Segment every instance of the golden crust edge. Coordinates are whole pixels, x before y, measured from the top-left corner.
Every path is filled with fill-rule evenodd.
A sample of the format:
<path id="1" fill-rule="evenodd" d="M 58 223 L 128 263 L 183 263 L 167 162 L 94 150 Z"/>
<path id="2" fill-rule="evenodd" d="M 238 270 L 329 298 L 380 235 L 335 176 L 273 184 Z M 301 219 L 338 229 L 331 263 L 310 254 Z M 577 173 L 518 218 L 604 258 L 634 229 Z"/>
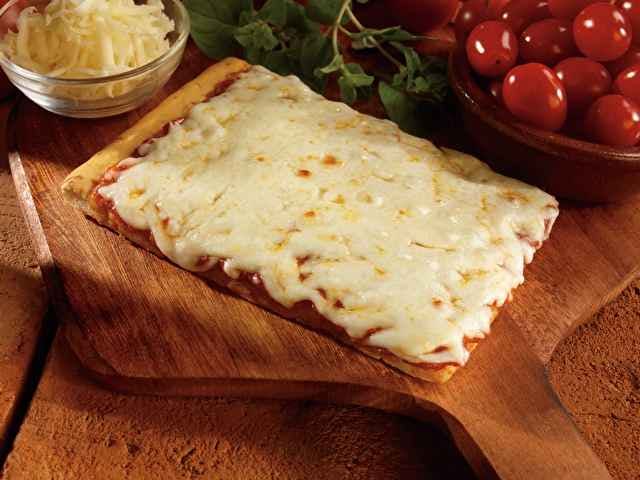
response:
<path id="1" fill-rule="evenodd" d="M 151 137 L 168 123 L 186 116 L 193 105 L 202 101 L 222 82 L 230 75 L 247 70 L 251 66 L 246 61 L 230 57 L 209 67 L 174 93 L 169 96 L 132 126 L 120 135 L 115 140 L 72 171 L 64 180 L 61 187 L 64 199 L 88 213 L 87 200 L 91 191 L 95 184 L 109 168 L 126 158 L 142 143 Z"/>

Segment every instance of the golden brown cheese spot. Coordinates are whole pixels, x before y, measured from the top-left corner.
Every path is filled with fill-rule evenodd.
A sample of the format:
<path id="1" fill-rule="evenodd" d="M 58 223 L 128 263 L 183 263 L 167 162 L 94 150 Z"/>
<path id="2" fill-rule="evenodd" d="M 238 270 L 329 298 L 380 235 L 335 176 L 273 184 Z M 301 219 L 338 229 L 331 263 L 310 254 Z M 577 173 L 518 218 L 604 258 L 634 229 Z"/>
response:
<path id="1" fill-rule="evenodd" d="M 319 289 L 316 289 L 320 296 L 325 300 L 328 298 L 326 290 L 322 288 L 317 288 Z"/>
<path id="2" fill-rule="evenodd" d="M 314 218 L 316 215 L 315 211 L 311 210 L 306 212 L 305 211 L 304 216 L 307 218 Z"/>
<path id="3" fill-rule="evenodd" d="M 381 276 L 383 276 L 388 272 L 382 268 L 378 267 L 374 267 L 374 269 L 375 273 Z"/>
<path id="4" fill-rule="evenodd" d="M 311 176 L 312 175 L 311 171 L 304 169 L 299 169 L 296 174 L 296 175 L 300 177 L 307 178 Z"/>
<path id="5" fill-rule="evenodd" d="M 327 156 L 326 154 L 322 161 L 323 164 L 329 166 L 336 166 L 340 164 L 340 163 L 336 158 L 335 156 L 328 154 Z"/>
<path id="6" fill-rule="evenodd" d="M 442 299 L 435 297 L 433 298 L 432 299 L 432 305 L 435 307 L 441 307 L 444 303 L 444 301 Z"/>
<path id="7" fill-rule="evenodd" d="M 500 192 L 500 196 L 505 199 L 512 202 L 527 203 L 529 202 L 529 198 L 527 196 L 520 192 L 508 189 Z"/>
<path id="8" fill-rule="evenodd" d="M 304 282 L 310 275 L 309 273 L 304 273 L 300 272 L 298 277 L 300 282 Z"/>
<path id="9" fill-rule="evenodd" d="M 266 156 L 264 155 L 257 155 L 255 158 L 256 161 L 260 162 L 264 162 L 266 160 Z"/>
<path id="10" fill-rule="evenodd" d="M 356 199 L 364 203 L 370 204 L 373 203 L 373 199 L 371 195 L 369 193 L 361 191 L 357 194 Z"/>
<path id="11" fill-rule="evenodd" d="M 141 188 L 137 188 L 132 190 L 129 192 L 129 198 L 133 200 L 138 198 L 144 194 L 146 190 Z"/>
<path id="12" fill-rule="evenodd" d="M 478 269 L 473 269 L 469 270 L 463 271 L 458 271 L 458 273 L 462 279 L 462 283 L 465 284 L 469 283 L 471 280 L 480 278 L 484 276 L 488 273 L 486 270 Z"/>
<path id="13" fill-rule="evenodd" d="M 337 204 L 344 205 L 345 203 L 345 199 L 343 195 L 339 194 L 333 201 Z"/>
<path id="14" fill-rule="evenodd" d="M 335 309 L 343 309 L 344 307 L 344 305 L 342 301 L 340 300 L 336 300 L 333 305 Z"/>

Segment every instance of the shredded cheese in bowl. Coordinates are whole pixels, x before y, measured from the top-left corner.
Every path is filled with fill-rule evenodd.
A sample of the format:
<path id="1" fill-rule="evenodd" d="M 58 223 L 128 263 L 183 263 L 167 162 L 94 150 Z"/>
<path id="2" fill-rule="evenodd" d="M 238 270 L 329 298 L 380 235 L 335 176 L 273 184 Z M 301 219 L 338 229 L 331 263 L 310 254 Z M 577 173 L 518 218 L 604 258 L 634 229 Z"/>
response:
<path id="1" fill-rule="evenodd" d="M 165 14 L 162 0 L 147 0 L 146 4 L 137 4 L 132 0 L 53 0 L 40 10 L 33 6 L 23 9 L 18 16 L 15 30 L 9 30 L 0 43 L 0 51 L 12 62 L 28 70 L 50 77 L 65 79 L 81 79 L 105 77 L 125 72 L 148 64 L 169 50 L 171 45 L 167 37 L 174 29 L 174 22 Z M 99 87 L 69 90 L 69 96 L 77 98 L 90 98 L 111 97 L 125 93 L 134 87 L 131 80 Z"/>

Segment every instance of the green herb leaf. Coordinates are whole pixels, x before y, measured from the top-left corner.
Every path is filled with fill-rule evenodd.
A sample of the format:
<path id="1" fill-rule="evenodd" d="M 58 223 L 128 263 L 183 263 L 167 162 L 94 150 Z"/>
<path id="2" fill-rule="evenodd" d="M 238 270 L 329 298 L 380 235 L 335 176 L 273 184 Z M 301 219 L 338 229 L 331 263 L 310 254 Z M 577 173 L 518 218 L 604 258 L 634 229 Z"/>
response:
<path id="1" fill-rule="evenodd" d="M 409 133 L 419 135 L 424 133 L 425 128 L 420 122 L 418 113 L 419 107 L 419 102 L 411 97 L 405 92 L 394 87 L 385 82 L 381 81 L 378 86 L 378 92 L 381 100 L 390 119 L 399 125 L 401 129 Z"/>
<path id="2" fill-rule="evenodd" d="M 307 14 L 310 19 L 325 25 L 332 25 L 336 20 L 342 6 L 342 0 L 309 0 L 306 9 Z"/>
<path id="3" fill-rule="evenodd" d="M 315 22 L 311 21 L 307 16 L 304 7 L 293 0 L 287 0 L 286 4 L 287 12 L 287 26 L 288 26 L 300 32 L 308 33 L 309 32 L 319 32 L 319 25 Z"/>
<path id="4" fill-rule="evenodd" d="M 237 54 L 240 47 L 234 37 L 235 27 L 221 23 L 216 20 L 211 19 L 207 20 L 202 20 L 203 24 L 199 23 L 197 14 L 192 14 L 192 28 L 191 35 L 198 48 L 210 58 L 218 59 Z"/>
<path id="5" fill-rule="evenodd" d="M 280 50 L 276 51 L 271 51 L 266 54 L 262 63 L 265 67 L 272 71 L 281 75 L 287 75 L 291 73 L 291 69 L 288 55 L 286 50 Z"/>
<path id="6" fill-rule="evenodd" d="M 344 65 L 341 69 L 343 76 L 346 77 L 353 86 L 356 87 L 370 86 L 374 81 L 374 77 L 365 73 L 361 65 L 354 63 L 349 63 Z"/>
<path id="7" fill-rule="evenodd" d="M 357 91 L 355 86 L 351 82 L 348 77 L 342 76 L 338 78 L 338 83 L 341 95 L 343 101 L 348 104 L 352 104 L 356 101 L 357 97 Z"/>
<path id="8" fill-rule="evenodd" d="M 332 54 L 331 43 L 325 36 L 318 32 L 316 33 L 310 33 L 305 36 L 300 45 L 300 51 L 298 55 L 301 73 L 303 78 L 317 91 L 324 87 L 325 83 L 325 74 L 319 71 L 320 75 L 316 75 L 316 65 L 327 65 L 331 60 Z"/>
<path id="9" fill-rule="evenodd" d="M 252 9 L 252 0 L 185 0 L 185 5 L 190 14 L 194 12 L 198 13 L 204 16 L 218 21 L 224 24 L 233 25 L 237 25 L 239 16 L 241 12 Z"/>
<path id="10" fill-rule="evenodd" d="M 288 4 L 287 0 L 268 0 L 260 10 L 258 13 L 257 18 L 277 27 L 283 27 L 287 22 L 287 14 Z"/>
<path id="11" fill-rule="evenodd" d="M 331 62 L 327 65 L 321 68 L 317 68 L 314 73 L 317 77 L 335 72 L 341 69 L 344 65 L 343 55 L 338 54 L 334 56 Z"/>
<path id="12" fill-rule="evenodd" d="M 361 31 L 350 33 L 349 36 L 352 40 L 352 47 L 356 49 L 375 47 L 375 39 L 378 43 L 391 42 L 399 42 L 415 40 L 421 38 L 404 30 L 398 26 L 381 29 L 365 29 Z"/>
<path id="13" fill-rule="evenodd" d="M 252 49 L 270 51 L 274 49 L 279 43 L 272 30 L 267 24 L 262 21 L 256 21 L 237 28 L 234 33 L 234 38 L 243 46 L 247 49 Z"/>

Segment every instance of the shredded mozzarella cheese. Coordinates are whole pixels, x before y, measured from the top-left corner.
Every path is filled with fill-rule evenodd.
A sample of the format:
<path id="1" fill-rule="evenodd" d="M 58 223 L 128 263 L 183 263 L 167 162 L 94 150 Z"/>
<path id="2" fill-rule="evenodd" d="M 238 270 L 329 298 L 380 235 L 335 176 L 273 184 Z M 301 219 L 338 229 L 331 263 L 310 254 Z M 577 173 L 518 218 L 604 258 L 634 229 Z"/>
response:
<path id="1" fill-rule="evenodd" d="M 138 5 L 132 0 L 52 0 L 41 13 L 34 6 L 22 10 L 17 21 L 17 31 L 8 31 L 0 45 L 0 50 L 15 63 L 29 70 L 49 76 L 61 78 L 93 78 L 121 73 L 149 63 L 167 51 L 171 47 L 166 35 L 174 30 L 174 23 L 164 12 L 161 0 L 148 0 L 146 4 Z"/>

